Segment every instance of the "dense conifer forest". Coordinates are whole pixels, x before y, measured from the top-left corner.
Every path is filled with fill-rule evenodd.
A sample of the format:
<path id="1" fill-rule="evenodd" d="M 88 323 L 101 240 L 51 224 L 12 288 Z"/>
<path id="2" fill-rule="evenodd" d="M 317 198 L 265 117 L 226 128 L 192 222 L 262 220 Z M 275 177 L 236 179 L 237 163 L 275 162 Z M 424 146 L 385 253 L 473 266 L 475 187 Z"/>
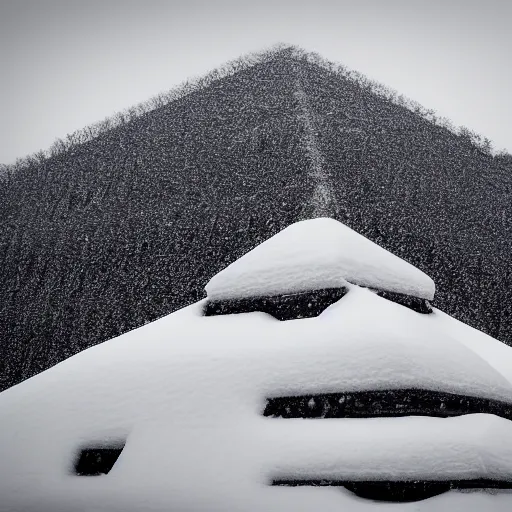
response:
<path id="1" fill-rule="evenodd" d="M 428 273 L 437 283 L 435 306 L 505 342 L 512 343 L 511 284 L 512 156 L 492 153 L 489 142 L 466 129 L 456 130 L 427 110 L 344 68 L 288 46 L 238 60 L 199 80 L 57 142 L 48 152 L 33 155 L 0 170 L 0 390 L 15 384 L 88 347 L 156 319 L 203 297 L 203 287 L 211 276 L 261 242 L 297 220 L 322 215 L 334 217 Z"/>

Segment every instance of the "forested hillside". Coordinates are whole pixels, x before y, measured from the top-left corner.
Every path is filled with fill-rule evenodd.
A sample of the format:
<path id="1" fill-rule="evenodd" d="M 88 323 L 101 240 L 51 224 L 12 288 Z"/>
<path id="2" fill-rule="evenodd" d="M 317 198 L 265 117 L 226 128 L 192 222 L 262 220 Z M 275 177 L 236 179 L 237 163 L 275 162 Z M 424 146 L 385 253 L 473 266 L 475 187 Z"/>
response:
<path id="1" fill-rule="evenodd" d="M 37 165 L 23 170 L 2 185 L 6 199 L 1 208 L 0 262 L 0 308 L 2 361 L 1 388 L 7 387 L 87 347 L 141 325 L 200 298 L 205 284 L 213 274 L 265 239 L 295 221 L 311 187 L 305 179 L 307 162 L 300 140 L 289 81 L 289 63 L 278 61 L 244 70 L 234 78 L 220 80 L 208 88 L 177 101 Z"/>
<path id="2" fill-rule="evenodd" d="M 243 66 L 161 106 L 83 140 L 71 143 L 47 157 L 30 159 L 25 165 L 3 171 L 0 189 L 0 389 L 4 389 L 88 347 L 171 312 L 203 296 L 203 288 L 209 278 L 257 244 L 297 220 L 320 215 L 331 215 L 427 272 L 437 283 L 436 307 L 507 342 L 512 342 L 510 273 L 512 165 L 510 157 L 494 157 L 468 136 L 459 135 L 392 101 L 355 78 L 312 60 L 300 52 L 280 51 L 253 65 Z"/>
<path id="3" fill-rule="evenodd" d="M 299 71 L 315 118 L 319 149 L 323 156 L 324 171 L 329 177 L 334 196 L 334 216 L 374 241 L 428 273 L 436 283 L 436 306 L 463 321 L 507 343 L 512 343 L 512 166 L 509 156 L 493 157 L 486 148 L 475 144 L 469 136 L 459 136 L 410 110 L 378 97 L 358 84 L 313 65 L 302 63 Z"/>

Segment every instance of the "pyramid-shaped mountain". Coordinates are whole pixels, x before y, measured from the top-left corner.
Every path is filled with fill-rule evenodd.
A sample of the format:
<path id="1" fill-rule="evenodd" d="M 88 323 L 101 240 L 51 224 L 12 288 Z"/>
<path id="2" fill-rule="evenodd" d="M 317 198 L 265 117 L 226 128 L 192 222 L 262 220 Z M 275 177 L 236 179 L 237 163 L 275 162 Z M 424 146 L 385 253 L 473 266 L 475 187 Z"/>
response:
<path id="1" fill-rule="evenodd" d="M 291 48 L 268 52 L 256 61 L 240 61 L 225 72 L 151 110 L 93 136 L 76 139 L 46 158 L 34 158 L 4 173 L 0 183 L 0 314 L 1 352 L 0 389 L 7 388 L 88 347 L 153 320 L 204 296 L 204 284 L 224 267 L 292 223 L 310 218 L 333 217 L 430 275 L 437 285 L 434 305 L 461 320 L 508 343 L 512 342 L 512 297 L 510 256 L 512 243 L 512 158 L 493 156 L 471 140 L 380 94 L 378 88 L 360 77 L 321 62 Z"/>

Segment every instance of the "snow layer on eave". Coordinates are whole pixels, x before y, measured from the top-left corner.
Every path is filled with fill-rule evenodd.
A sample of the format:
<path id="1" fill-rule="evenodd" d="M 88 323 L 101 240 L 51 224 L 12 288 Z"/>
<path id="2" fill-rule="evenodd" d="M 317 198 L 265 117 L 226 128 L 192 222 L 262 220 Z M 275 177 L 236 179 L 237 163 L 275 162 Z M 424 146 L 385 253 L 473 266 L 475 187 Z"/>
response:
<path id="1" fill-rule="evenodd" d="M 435 285 L 432 279 L 412 265 L 399 258 L 341 223 L 329 218 L 318 218 L 295 223 L 246 254 L 213 277 L 205 287 L 209 299 L 213 300 L 246 297 L 273 295 L 317 289 L 343 286 L 345 280 L 360 285 L 414 296 L 431 300 L 435 292 Z"/>
<path id="2" fill-rule="evenodd" d="M 489 414 L 473 414 L 446 419 L 415 416 L 402 418 L 342 419 L 323 421 L 286 420 L 264 425 L 274 442 L 267 455 L 269 473 L 276 479 L 292 478 L 305 480 L 310 479 L 355 480 L 407 480 L 426 479 L 431 480 L 512 479 L 512 422 Z"/>

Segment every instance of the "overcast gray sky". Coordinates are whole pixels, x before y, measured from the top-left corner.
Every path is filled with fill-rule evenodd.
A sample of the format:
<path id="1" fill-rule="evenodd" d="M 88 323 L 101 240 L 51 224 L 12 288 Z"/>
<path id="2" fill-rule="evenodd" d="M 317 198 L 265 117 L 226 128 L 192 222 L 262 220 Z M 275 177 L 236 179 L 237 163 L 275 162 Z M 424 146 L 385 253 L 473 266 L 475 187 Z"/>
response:
<path id="1" fill-rule="evenodd" d="M 200 75 L 232 58 L 280 42 L 295 44 L 364 73 L 449 118 L 457 125 L 464 125 L 491 139 L 497 149 L 512 151 L 512 3 L 507 0 L 417 0 L 311 0 L 305 1 L 265 0 L 261 1 L 153 0 L 0 0 L 0 162 L 11 163 L 18 157 L 49 147 L 55 139 L 171 88 L 188 77 Z"/>

